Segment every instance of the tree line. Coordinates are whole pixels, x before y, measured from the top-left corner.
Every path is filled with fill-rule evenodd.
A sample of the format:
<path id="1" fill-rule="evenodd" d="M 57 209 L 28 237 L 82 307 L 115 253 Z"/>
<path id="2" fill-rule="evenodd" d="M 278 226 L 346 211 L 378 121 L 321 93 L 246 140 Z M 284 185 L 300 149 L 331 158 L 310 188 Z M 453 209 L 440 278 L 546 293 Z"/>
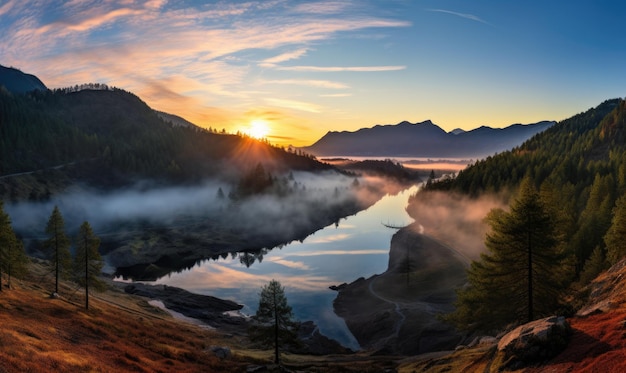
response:
<path id="1" fill-rule="evenodd" d="M 486 252 L 472 264 L 468 271 L 469 286 L 459 290 L 456 311 L 445 318 L 464 329 L 495 330 L 511 323 L 518 323 L 554 313 L 566 314 L 572 311 L 573 303 L 565 301 L 565 294 L 573 295 L 570 300 L 581 296 L 580 290 L 601 272 L 626 256 L 626 102 L 619 99 L 606 101 L 598 106 L 559 123 L 514 149 L 479 161 L 459 173 L 456 178 L 430 183 L 421 195 L 413 197 L 408 209 L 417 208 L 418 198 L 428 198 L 428 191 L 442 190 L 476 197 L 490 193 L 508 196 L 510 203 L 509 210 L 494 210 L 485 218 L 491 229 L 485 238 Z"/>
<path id="2" fill-rule="evenodd" d="M 85 289 L 85 308 L 89 310 L 89 294 L 90 288 L 100 291 L 104 289 L 104 283 L 99 278 L 104 263 L 99 252 L 100 240 L 94 233 L 89 223 L 85 221 L 81 224 L 79 231 L 74 240 L 74 255 L 70 250 L 72 243 L 66 233 L 64 220 L 59 209 L 55 206 L 49 218 L 45 228 L 45 232 L 48 238 L 43 242 L 43 246 L 55 277 L 55 284 L 51 296 L 56 298 L 59 294 L 59 284 L 61 279 L 72 280 Z M 27 274 L 29 260 L 26 254 L 23 243 L 16 235 L 13 229 L 10 217 L 4 210 L 2 201 L 0 201 L 0 292 L 3 288 L 3 272 L 7 274 L 8 278 L 7 288 L 11 288 L 11 277 L 23 278 Z"/>

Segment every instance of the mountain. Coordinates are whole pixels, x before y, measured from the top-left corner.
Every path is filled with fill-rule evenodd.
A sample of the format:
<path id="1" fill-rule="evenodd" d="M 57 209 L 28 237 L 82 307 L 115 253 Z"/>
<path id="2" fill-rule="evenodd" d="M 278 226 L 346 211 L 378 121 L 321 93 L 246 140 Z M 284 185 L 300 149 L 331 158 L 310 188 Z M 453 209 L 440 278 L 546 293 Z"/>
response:
<path id="1" fill-rule="evenodd" d="M 448 133 L 428 120 L 420 123 L 411 123 L 406 121 L 393 125 L 378 125 L 371 128 L 364 128 L 354 132 L 343 131 L 339 132 L 331 131 L 311 146 L 305 147 L 304 150 L 317 156 L 362 156 L 385 157 L 431 157 L 454 158 L 480 158 L 510 149 L 519 145 L 536 134 L 552 126 L 554 122 L 546 121 L 525 125 L 517 124 L 501 129 L 496 129 L 484 126 L 470 131 L 455 130 Z"/>
<path id="2" fill-rule="evenodd" d="M 57 170 L 75 181 L 81 181 L 104 189 L 147 179 L 178 183 L 195 182 L 210 177 L 228 177 L 232 180 L 261 162 L 271 172 L 290 170 L 314 171 L 333 168 L 306 156 L 301 156 L 247 137 L 210 132 L 169 114 L 157 113 L 138 97 L 126 91 L 105 87 L 105 89 L 78 89 L 74 88 L 30 91 L 25 94 L 16 94 L 0 89 L 0 178 L 15 174 L 46 170 Z M 26 192 L 27 188 L 15 187 L 18 193 Z M 0 187 L 0 198 L 4 193 Z"/>
<path id="3" fill-rule="evenodd" d="M 33 75 L 26 74 L 17 69 L 5 67 L 0 64 L 0 86 L 4 86 L 9 92 L 21 94 L 22 93 L 30 92 L 35 90 L 39 90 L 43 91 L 47 90 L 46 86 L 42 83 L 40 79 Z"/>

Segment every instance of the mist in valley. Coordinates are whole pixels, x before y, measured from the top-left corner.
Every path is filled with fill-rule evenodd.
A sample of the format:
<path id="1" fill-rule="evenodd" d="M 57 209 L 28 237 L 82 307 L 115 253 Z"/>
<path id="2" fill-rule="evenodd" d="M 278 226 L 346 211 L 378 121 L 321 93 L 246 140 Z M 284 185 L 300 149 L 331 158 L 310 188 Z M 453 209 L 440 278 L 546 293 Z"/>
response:
<path id="1" fill-rule="evenodd" d="M 429 191 L 423 196 L 417 194 L 411 198 L 411 204 L 406 208 L 410 216 L 416 221 L 418 229 L 427 235 L 431 235 L 456 250 L 469 260 L 478 259 L 480 255 L 485 249 L 484 242 L 488 227 L 485 218 L 490 211 L 495 208 L 508 209 L 505 197 L 500 195 L 488 194 L 475 198 L 455 193 L 434 191 Z"/>
<path id="2" fill-rule="evenodd" d="M 320 173 L 296 172 L 275 177 L 273 190 L 240 198 L 229 198 L 237 186 L 218 180 L 209 180 L 193 186 L 157 186 L 144 181 L 122 190 L 104 192 L 85 187 L 76 187 L 45 201 L 24 201 L 5 204 L 5 209 L 11 217 L 14 229 L 26 240 L 37 241 L 46 239 L 45 230 L 47 221 L 55 205 L 59 207 L 65 221 L 67 234 L 74 235 L 83 221 L 88 221 L 103 240 L 116 240 L 116 235 L 139 234 L 146 228 L 186 228 L 198 230 L 207 225 L 216 225 L 229 232 L 242 232 L 251 237 L 260 236 L 288 237 L 297 234 L 298 230 L 321 222 L 320 212 L 341 214 L 346 206 L 369 206 L 380 198 L 381 193 L 397 193 L 402 187 L 391 184 L 388 180 L 374 177 L 358 177 L 348 176 L 332 171 Z"/>

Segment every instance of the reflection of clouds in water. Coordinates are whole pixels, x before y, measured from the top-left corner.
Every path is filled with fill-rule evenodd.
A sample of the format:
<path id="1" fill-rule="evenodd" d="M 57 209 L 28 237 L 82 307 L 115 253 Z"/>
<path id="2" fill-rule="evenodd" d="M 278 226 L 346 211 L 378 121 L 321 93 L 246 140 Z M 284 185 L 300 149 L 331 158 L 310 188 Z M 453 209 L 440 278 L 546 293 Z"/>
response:
<path id="1" fill-rule="evenodd" d="M 353 235 L 347 234 L 334 234 L 336 235 L 331 235 L 323 237 L 319 237 L 311 239 L 306 241 L 307 244 L 318 244 L 331 243 L 344 240 L 349 238 Z"/>
<path id="2" fill-rule="evenodd" d="M 270 262 L 282 265 L 286 267 L 295 269 L 304 270 L 310 270 L 311 268 L 306 264 L 302 262 L 299 262 L 287 260 L 281 257 L 273 257 L 265 259 L 267 260 L 265 261 Z"/>
<path id="3" fill-rule="evenodd" d="M 157 280 L 156 284 L 164 283 L 171 286 L 179 287 L 193 291 L 206 290 L 207 288 L 238 289 L 252 288 L 260 290 L 262 286 L 274 279 L 278 281 L 287 288 L 296 289 L 300 291 L 317 291 L 333 283 L 332 279 L 325 276 L 303 276 L 301 273 L 293 275 L 286 273 L 272 272 L 274 273 L 252 273 L 249 268 L 240 270 L 221 263 L 216 262 L 209 266 L 195 267 L 191 270 L 180 273 L 172 274 Z"/>
<path id="4" fill-rule="evenodd" d="M 311 256 L 334 255 L 376 255 L 385 254 L 385 255 L 389 253 L 389 249 L 381 249 L 379 250 L 373 249 L 371 250 L 333 250 L 313 251 L 295 252 L 290 254 L 290 256 L 302 256 L 306 257 Z"/>

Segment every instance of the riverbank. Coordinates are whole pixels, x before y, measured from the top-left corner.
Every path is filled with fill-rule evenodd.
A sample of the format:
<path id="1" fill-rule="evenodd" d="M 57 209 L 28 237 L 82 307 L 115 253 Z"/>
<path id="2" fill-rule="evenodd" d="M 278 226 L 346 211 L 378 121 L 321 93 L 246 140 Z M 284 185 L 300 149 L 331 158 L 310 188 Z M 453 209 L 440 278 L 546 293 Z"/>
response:
<path id="1" fill-rule="evenodd" d="M 462 336 L 450 326 L 438 320 L 437 315 L 452 311 L 456 288 L 466 281 L 466 260 L 452 249 L 427 236 L 419 233 L 419 225 L 414 223 L 398 231 L 391 240 L 388 269 L 384 273 L 365 279 L 361 278 L 349 284 L 340 287 L 334 305 L 335 312 L 346 321 L 347 326 L 363 348 L 389 354 L 401 354 L 408 355 L 453 349 L 462 340 Z"/>

